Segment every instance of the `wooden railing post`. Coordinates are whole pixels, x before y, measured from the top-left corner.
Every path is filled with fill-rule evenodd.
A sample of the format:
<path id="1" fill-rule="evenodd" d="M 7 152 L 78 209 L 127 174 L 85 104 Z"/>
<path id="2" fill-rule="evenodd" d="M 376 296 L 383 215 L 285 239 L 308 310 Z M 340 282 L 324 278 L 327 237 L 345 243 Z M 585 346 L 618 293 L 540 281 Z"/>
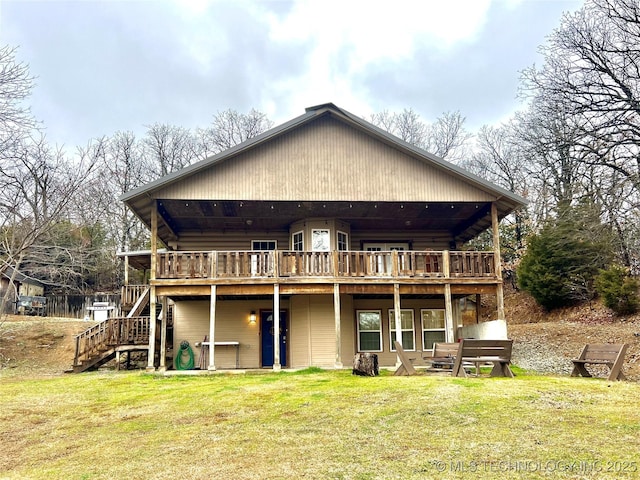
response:
<path id="1" fill-rule="evenodd" d="M 80 347 L 80 335 L 79 335 L 75 337 L 75 347 L 74 366 L 75 366 L 79 365 L 78 361 L 79 357 Z"/>
<path id="2" fill-rule="evenodd" d="M 494 201 L 491 205 L 492 230 L 493 236 L 493 245 L 495 272 L 498 282 L 496 290 L 497 314 L 498 319 L 505 320 L 505 314 L 502 277 L 501 264 L 500 237 L 499 239 L 499 222 L 496 203 Z"/>
<path id="3" fill-rule="evenodd" d="M 450 264 L 450 253 L 447 249 L 442 252 L 442 263 L 443 273 L 445 278 L 449 278 L 451 277 Z"/>
<path id="4" fill-rule="evenodd" d="M 275 250 L 271 252 L 267 252 L 270 258 L 270 262 L 273 266 L 273 274 L 274 278 L 279 278 L 280 274 L 279 263 L 278 259 L 280 258 L 281 254 L 282 253 L 277 250 Z"/>
<path id="5" fill-rule="evenodd" d="M 392 250 L 391 253 L 391 260 L 392 258 L 391 267 L 391 274 L 394 278 L 398 276 L 399 268 L 399 255 L 397 250 Z"/>

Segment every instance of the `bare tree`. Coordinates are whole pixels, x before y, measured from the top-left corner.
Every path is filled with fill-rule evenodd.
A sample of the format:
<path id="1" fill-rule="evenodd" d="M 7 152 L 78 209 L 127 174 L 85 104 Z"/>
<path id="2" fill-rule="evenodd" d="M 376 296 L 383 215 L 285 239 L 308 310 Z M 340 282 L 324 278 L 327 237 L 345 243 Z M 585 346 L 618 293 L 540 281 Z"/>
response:
<path id="1" fill-rule="evenodd" d="M 550 136 L 539 135 L 540 129 L 526 128 L 531 137 L 552 138 L 541 150 L 554 153 L 555 157 L 551 158 L 543 172 L 556 175 L 548 178 L 555 183 L 554 194 L 561 194 L 556 200 L 564 205 L 581 196 L 598 200 L 607 221 L 612 224 L 620 240 L 620 254 L 625 264 L 633 263 L 631 246 L 639 234 L 633 231 L 631 218 L 640 204 L 640 4 L 635 0 L 587 0 L 583 8 L 574 13 L 565 14 L 559 26 L 540 49 L 545 61 L 540 68 L 532 67 L 523 72 L 523 93 L 539 105 L 544 98 L 546 106 L 544 113 L 536 115 L 539 124 Z"/>
<path id="2" fill-rule="evenodd" d="M 116 132 L 113 136 L 100 139 L 96 141 L 87 148 L 87 155 L 93 156 L 98 160 L 100 171 L 104 172 L 108 182 L 98 181 L 91 185 L 90 192 L 106 221 L 106 227 L 118 250 L 122 251 L 141 248 L 145 245 L 148 237 L 140 222 L 126 206 L 118 200 L 121 195 L 143 184 L 150 179 L 146 163 L 144 158 L 145 150 L 132 132 Z"/>
<path id="3" fill-rule="evenodd" d="M 142 141 L 142 145 L 144 149 L 144 156 L 148 167 L 154 178 L 160 177 L 181 169 L 192 163 L 196 158 L 196 146 L 195 141 L 189 130 L 180 127 L 156 123 L 148 127 L 146 134 Z"/>
<path id="4" fill-rule="evenodd" d="M 462 116 L 459 111 L 454 112 L 446 112 L 431 125 L 429 131 L 429 142 L 427 150 L 454 163 L 462 163 L 469 154 L 467 147 L 473 135 L 464 128 L 465 117 Z"/>
<path id="5" fill-rule="evenodd" d="M 9 146 L 4 143 L 14 140 L 15 134 L 22 134 L 35 126 L 35 122 L 28 107 L 23 102 L 30 96 L 33 86 L 33 79 L 29 73 L 28 65 L 16 61 L 15 57 L 16 49 L 8 46 L 0 47 L 0 151 L 5 150 Z"/>
<path id="6" fill-rule="evenodd" d="M 196 134 L 199 144 L 198 153 L 204 157 L 212 155 L 228 149 L 260 134 L 273 127 L 273 123 L 265 114 L 252 108 L 247 115 L 230 109 L 215 114 L 211 127 L 196 130 Z"/>
<path id="7" fill-rule="evenodd" d="M 540 50 L 544 57 L 544 65 L 540 68 L 531 67 L 523 73 L 525 91 L 558 99 L 567 113 L 575 118 L 574 123 L 581 131 L 579 146 L 584 150 L 583 162 L 603 166 L 619 172 L 632 182 L 636 190 L 640 190 L 640 76 L 640 4 L 635 0 L 588 0 L 583 8 L 572 14 L 565 14 L 559 26 Z"/>
<path id="8" fill-rule="evenodd" d="M 527 166 L 526 155 L 512 122 L 498 127 L 482 126 L 476 137 L 476 150 L 467 166 L 474 172 L 490 181 L 524 197 L 529 196 L 531 184 L 531 171 Z M 517 211 L 507 219 L 508 225 L 504 228 L 513 230 L 513 235 L 502 235 L 504 242 L 509 237 L 513 243 L 509 245 L 504 245 L 503 251 L 505 255 L 508 251 L 514 252 L 508 256 L 515 258 L 520 255 L 524 247 L 524 238 L 528 228 L 528 215 L 525 209 Z"/>
<path id="9" fill-rule="evenodd" d="M 391 113 L 386 110 L 382 112 L 373 114 L 367 119 L 374 125 L 396 136 L 407 143 L 416 146 L 447 160 L 454 162 L 462 161 L 468 153 L 466 149 L 472 135 L 464 129 L 465 118 L 458 112 L 446 112 L 432 124 L 427 123 L 412 109 L 405 109 L 399 113 Z"/>
<path id="10" fill-rule="evenodd" d="M 14 272 L 20 270 L 24 260 L 30 256 L 66 216 L 67 208 L 75 194 L 93 169 L 93 163 L 82 159 L 69 160 L 61 150 L 51 147 L 43 136 L 24 138 L 20 143 L 20 148 L 5 153 L 2 159 L 3 163 L 0 173 L 0 218 L 2 222 L 0 234 L 0 269 L 12 268 Z M 4 295 L 0 309 L 6 304 L 8 294 Z"/>

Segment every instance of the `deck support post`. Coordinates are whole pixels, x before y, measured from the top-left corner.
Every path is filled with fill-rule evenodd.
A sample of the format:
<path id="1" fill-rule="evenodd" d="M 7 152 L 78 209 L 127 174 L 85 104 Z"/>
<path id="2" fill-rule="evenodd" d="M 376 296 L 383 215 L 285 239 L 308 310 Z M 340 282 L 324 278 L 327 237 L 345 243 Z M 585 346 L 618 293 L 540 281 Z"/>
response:
<path id="1" fill-rule="evenodd" d="M 500 243 L 499 228 L 499 222 L 496 203 L 494 201 L 491 205 L 491 215 L 493 239 L 494 262 L 495 274 L 499 281 L 496 288 L 496 293 L 497 315 L 498 319 L 505 320 L 504 296 L 503 289 Z"/>
<path id="2" fill-rule="evenodd" d="M 340 285 L 336 283 L 334 286 L 334 309 L 335 331 L 336 340 L 335 347 L 335 359 L 334 368 L 339 369 L 343 368 L 341 348 L 341 315 L 340 292 Z"/>
<path id="3" fill-rule="evenodd" d="M 280 347 L 280 340 L 281 336 L 280 327 L 280 313 L 279 290 L 279 284 L 274 284 L 273 312 L 274 330 L 274 356 L 273 371 L 277 372 L 281 370 Z"/>
<path id="4" fill-rule="evenodd" d="M 167 329 L 167 314 L 168 304 L 167 297 L 163 296 L 161 301 L 162 307 L 161 329 L 160 336 L 160 358 L 159 371 L 163 372 L 166 371 L 166 351 Z"/>
<path id="5" fill-rule="evenodd" d="M 155 359 L 156 329 L 156 287 L 152 284 L 150 287 L 150 303 L 149 334 L 148 357 L 148 362 L 146 371 L 151 372 L 155 371 Z"/>
<path id="6" fill-rule="evenodd" d="M 450 343 L 455 341 L 455 335 L 452 302 L 451 286 L 448 282 L 445 286 L 444 294 L 445 306 L 445 336 L 446 342 Z"/>
<path id="7" fill-rule="evenodd" d="M 156 331 L 156 288 L 154 284 L 156 279 L 157 261 L 158 220 L 157 200 L 153 200 L 151 210 L 151 234 L 150 238 L 151 246 L 150 271 L 150 308 L 149 331 L 148 363 L 146 370 L 150 372 L 155 371 L 155 353 Z"/>
<path id="8" fill-rule="evenodd" d="M 129 256 L 125 254 L 124 259 L 124 285 L 127 286 L 129 285 Z"/>
<path id="9" fill-rule="evenodd" d="M 401 316 L 400 295 L 399 283 L 394 283 L 393 287 L 394 299 L 394 312 L 395 336 L 395 340 L 401 344 L 399 345 L 403 345 L 402 340 Z M 396 367 L 399 367 L 402 363 L 398 352 L 396 360 Z"/>
<path id="10" fill-rule="evenodd" d="M 216 285 L 211 285 L 210 300 L 210 307 L 209 330 L 209 349 L 208 370 L 212 371 L 216 371 L 215 362 L 215 330 L 216 308 L 216 300 L 217 302 L 216 294 L 217 292 Z"/>

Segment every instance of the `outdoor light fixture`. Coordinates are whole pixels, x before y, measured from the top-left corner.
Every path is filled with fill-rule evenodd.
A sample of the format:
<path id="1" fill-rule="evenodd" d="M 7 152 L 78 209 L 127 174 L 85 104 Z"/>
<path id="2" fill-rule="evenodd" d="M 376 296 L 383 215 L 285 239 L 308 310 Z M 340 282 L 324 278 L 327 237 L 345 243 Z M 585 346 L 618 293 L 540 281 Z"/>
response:
<path id="1" fill-rule="evenodd" d="M 249 318 L 249 323 L 251 324 L 255 324 L 256 322 L 256 312 L 251 310 Z"/>

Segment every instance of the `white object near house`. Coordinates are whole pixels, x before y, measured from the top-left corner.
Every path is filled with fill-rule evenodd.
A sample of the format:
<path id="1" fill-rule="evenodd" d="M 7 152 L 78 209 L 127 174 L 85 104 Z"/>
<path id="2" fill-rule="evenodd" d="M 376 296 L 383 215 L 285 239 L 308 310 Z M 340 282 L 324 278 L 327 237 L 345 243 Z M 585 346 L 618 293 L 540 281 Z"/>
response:
<path id="1" fill-rule="evenodd" d="M 92 316 L 95 322 L 99 322 L 107 320 L 109 317 L 110 311 L 115 309 L 115 307 L 110 305 L 109 306 L 109 302 L 94 302 L 93 305 L 87 308 Z"/>
<path id="2" fill-rule="evenodd" d="M 507 326 L 505 320 L 497 319 L 499 320 L 488 321 L 462 327 L 460 331 L 459 338 L 480 339 L 508 339 L 507 332 Z"/>

